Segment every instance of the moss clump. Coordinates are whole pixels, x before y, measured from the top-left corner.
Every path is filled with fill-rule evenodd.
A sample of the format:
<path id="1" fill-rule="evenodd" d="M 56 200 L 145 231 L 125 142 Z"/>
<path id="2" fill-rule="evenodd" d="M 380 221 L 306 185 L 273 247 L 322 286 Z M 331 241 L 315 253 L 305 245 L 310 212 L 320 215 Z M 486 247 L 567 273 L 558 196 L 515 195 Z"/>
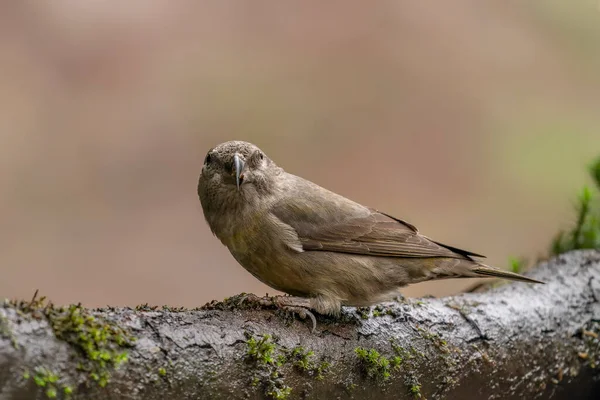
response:
<path id="1" fill-rule="evenodd" d="M 326 360 L 318 363 L 314 360 L 314 351 L 306 350 L 301 346 L 297 346 L 291 349 L 286 349 L 277 344 L 277 339 L 267 334 L 263 335 L 253 336 L 247 333 L 246 350 L 246 360 L 252 364 L 254 368 L 254 373 L 251 380 L 251 386 L 256 387 L 262 387 L 266 396 L 276 399 L 286 399 L 292 392 L 292 388 L 286 385 L 283 378 L 282 367 L 290 367 L 301 373 L 310 375 L 318 380 L 323 380 L 331 365 Z"/>
<path id="2" fill-rule="evenodd" d="M 361 319 L 365 319 L 365 320 L 370 318 L 370 308 L 366 307 L 360 307 L 356 309 L 356 310 L 359 315 Z"/>
<path id="3" fill-rule="evenodd" d="M 414 397 L 416 398 L 420 398 L 422 397 L 421 392 L 421 385 L 419 384 L 412 384 L 409 389 L 409 393 Z"/>
<path id="4" fill-rule="evenodd" d="M 246 353 L 246 359 L 254 365 L 255 369 L 255 373 L 252 379 L 251 385 L 256 387 L 261 386 L 268 397 L 279 400 L 284 400 L 291 394 L 292 388 L 286 385 L 281 376 L 280 368 L 286 360 L 284 355 L 275 355 L 277 346 L 271 335 L 266 334 L 261 337 L 257 338 L 248 334 L 246 344 L 247 348 Z"/>
<path id="5" fill-rule="evenodd" d="M 355 348 L 355 353 L 360 361 L 360 365 L 368 377 L 377 379 L 383 382 L 391 378 L 393 372 L 403 369 L 407 375 L 412 377 L 415 373 L 411 372 L 416 368 L 415 361 L 419 359 L 423 359 L 424 354 L 418 351 L 412 346 L 409 351 L 398 345 L 393 339 L 389 339 L 394 355 L 389 358 L 381 354 L 376 349 L 366 349 L 361 347 Z M 416 380 L 416 378 L 410 378 Z"/>
<path id="6" fill-rule="evenodd" d="M 383 317 L 387 315 L 392 316 L 396 316 L 394 309 L 390 307 L 386 307 L 380 304 L 375 306 L 374 305 L 372 311 L 370 307 L 358 307 L 356 310 L 361 319 L 369 319 L 371 316 L 376 318 L 379 317 Z"/>
<path id="7" fill-rule="evenodd" d="M 275 363 L 274 354 L 276 346 L 272 341 L 271 335 L 266 334 L 261 337 L 258 341 L 255 337 L 251 337 L 246 341 L 247 347 L 247 356 L 252 360 L 258 363 L 265 365 L 269 364 L 273 365 Z"/>
<path id="8" fill-rule="evenodd" d="M 298 346 L 293 348 L 291 352 L 291 358 L 296 360 L 293 361 L 294 365 L 303 371 L 308 371 L 313 366 L 313 362 L 309 359 L 314 356 L 314 351 L 306 351 L 302 346 Z"/>
<path id="9" fill-rule="evenodd" d="M 21 313 L 37 318 L 46 318 L 56 337 L 70 344 L 81 356 L 77 368 L 100 386 L 104 387 L 109 383 L 111 371 L 127 360 L 128 354 L 127 349 L 133 346 L 135 339 L 129 332 L 114 323 L 95 316 L 79 304 L 66 307 L 54 307 L 51 303 L 47 303 L 44 296 L 37 300 L 37 291 L 31 302 L 15 304 Z M 65 394 L 72 392 L 72 388 L 65 386 Z"/>
<path id="10" fill-rule="evenodd" d="M 314 351 L 306 351 L 302 346 L 298 346 L 293 348 L 286 361 L 291 361 L 296 368 L 313 376 L 318 380 L 324 380 L 324 375 L 328 372 L 330 365 L 328 361 L 323 361 L 317 365 L 313 360 L 314 355 Z"/>
<path id="11" fill-rule="evenodd" d="M 384 307 L 384 306 L 380 304 L 375 306 L 372 312 L 373 317 L 382 317 L 387 315 L 391 316 L 395 316 L 396 315 L 392 307 Z"/>
<path id="12" fill-rule="evenodd" d="M 352 382 L 350 382 L 345 385 L 345 389 L 348 394 L 351 394 L 358 386 L 358 385 Z"/>
<path id="13" fill-rule="evenodd" d="M 600 249 L 600 197 L 597 192 L 586 186 L 582 189 L 577 201 L 577 216 L 575 224 L 568 231 L 561 231 L 555 238 L 552 243 L 551 250 L 551 254 L 556 255 L 572 250 L 579 249 Z M 590 166 L 590 175 L 597 188 L 600 189 L 600 157 Z"/>
<path id="14" fill-rule="evenodd" d="M 361 366 L 366 373 L 368 377 L 384 381 L 388 380 L 391 376 L 392 367 L 393 369 L 399 368 L 402 362 L 402 358 L 399 356 L 393 357 L 391 362 L 387 357 L 381 355 L 376 349 L 367 349 L 360 347 L 355 348 L 355 352 L 360 362 Z"/>
<path id="15" fill-rule="evenodd" d="M 57 337 L 66 341 L 83 354 L 84 358 L 78 365 L 79 370 L 88 372 L 90 377 L 102 387 L 106 386 L 110 378 L 110 370 L 116 368 L 122 363 L 127 361 L 128 354 L 125 349 L 133 345 L 134 339 L 120 327 L 91 315 L 88 311 L 79 305 L 72 305 L 67 308 L 57 308 L 46 314 Z"/>
<path id="16" fill-rule="evenodd" d="M 283 386 L 285 387 L 278 388 L 276 387 L 271 390 L 267 391 L 267 395 L 274 399 L 279 400 L 284 400 L 288 398 L 292 391 L 292 388 L 288 386 Z"/>
<path id="17" fill-rule="evenodd" d="M 28 370 L 23 373 L 23 378 L 27 380 L 32 378 L 36 385 L 44 390 L 44 392 L 47 398 L 52 399 L 57 398 L 59 393 L 62 392 L 67 399 L 73 392 L 71 386 L 60 383 L 60 376 L 48 368 L 41 367 L 37 367 L 33 376 L 32 377 Z"/>
<path id="18" fill-rule="evenodd" d="M 330 363 L 326 361 L 322 361 L 316 368 L 314 371 L 315 371 L 315 378 L 318 380 L 323 380 L 325 375 L 329 370 L 330 366 L 331 368 L 331 363 Z"/>

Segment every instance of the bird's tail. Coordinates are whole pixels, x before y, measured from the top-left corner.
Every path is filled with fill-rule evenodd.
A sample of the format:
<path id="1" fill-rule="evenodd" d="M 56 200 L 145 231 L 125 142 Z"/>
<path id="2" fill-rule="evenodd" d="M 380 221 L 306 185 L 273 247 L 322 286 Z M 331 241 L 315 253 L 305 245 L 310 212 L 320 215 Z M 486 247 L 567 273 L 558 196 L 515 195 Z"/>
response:
<path id="1" fill-rule="evenodd" d="M 531 283 L 537 283 L 544 284 L 544 282 L 529 278 L 519 274 L 499 269 L 482 264 L 478 263 L 475 267 L 471 268 L 471 271 L 481 276 L 486 277 L 495 277 L 505 279 L 520 281 Z"/>

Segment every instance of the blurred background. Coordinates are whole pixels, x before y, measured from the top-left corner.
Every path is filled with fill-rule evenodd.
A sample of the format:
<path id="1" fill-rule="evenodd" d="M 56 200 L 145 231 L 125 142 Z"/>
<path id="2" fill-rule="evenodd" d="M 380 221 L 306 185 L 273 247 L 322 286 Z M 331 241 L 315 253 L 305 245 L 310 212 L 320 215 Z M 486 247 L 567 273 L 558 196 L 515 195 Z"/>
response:
<path id="1" fill-rule="evenodd" d="M 244 291 L 275 294 L 239 266 L 206 226 L 195 189 L 206 151 L 220 142 L 235 139 L 254 142 L 285 169 L 353 199 L 415 223 L 424 234 L 443 242 L 487 255 L 490 264 L 507 268 L 509 256 L 526 256 L 532 260 L 546 254 L 553 235 L 572 221 L 574 196 L 587 178 L 585 167 L 600 151 L 600 9 L 598 1 L 538 1 L 534 2 L 459 0 L 445 3 L 396 1 L 269 2 L 257 1 L 212 2 L 131 0 L 124 2 L 61 0 L 46 2 L 25 0 L 0 3 L 0 297 L 31 297 L 36 288 L 58 304 L 80 301 L 87 306 L 153 304 L 196 306 Z M 462 280 L 420 284 L 405 289 L 406 295 L 447 295 L 476 283 Z"/>

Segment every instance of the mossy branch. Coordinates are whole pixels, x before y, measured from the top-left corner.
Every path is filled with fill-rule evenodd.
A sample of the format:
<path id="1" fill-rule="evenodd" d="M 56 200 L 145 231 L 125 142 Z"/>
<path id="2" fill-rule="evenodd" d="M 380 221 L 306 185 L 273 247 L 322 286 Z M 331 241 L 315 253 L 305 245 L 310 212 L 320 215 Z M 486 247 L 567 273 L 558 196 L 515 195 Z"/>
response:
<path id="1" fill-rule="evenodd" d="M 148 307 L 90 310 L 79 306 L 55 307 L 36 297 L 32 301 L 16 302 L 7 301 L 0 305 L 0 398 L 4 400 L 53 398 L 84 399 L 184 399 L 335 398 L 378 399 L 553 398 L 557 399 L 598 398 L 600 389 L 596 383 L 600 377 L 600 251 L 577 251 L 560 256 L 530 271 L 532 277 L 545 281 L 547 285 L 505 284 L 483 293 L 471 293 L 445 298 L 403 299 L 366 310 L 345 309 L 340 319 L 318 317 L 317 334 L 310 334 L 310 324 L 270 309 L 257 309 L 237 306 L 237 299 L 213 303 L 196 310 Z"/>

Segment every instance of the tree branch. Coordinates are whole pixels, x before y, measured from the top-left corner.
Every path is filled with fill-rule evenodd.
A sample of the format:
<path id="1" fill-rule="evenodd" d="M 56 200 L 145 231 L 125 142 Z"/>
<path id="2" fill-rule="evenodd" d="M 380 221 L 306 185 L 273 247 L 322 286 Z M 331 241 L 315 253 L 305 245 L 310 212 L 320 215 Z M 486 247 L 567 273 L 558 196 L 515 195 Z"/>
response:
<path id="1" fill-rule="evenodd" d="M 533 278 L 547 281 L 547 285 L 506 284 L 483 293 L 470 293 L 444 298 L 404 299 L 369 309 L 346 308 L 340 319 L 318 317 L 317 333 L 311 335 L 309 322 L 296 320 L 273 309 L 255 309 L 248 305 L 237 306 L 236 299 L 211 303 L 197 310 L 137 308 L 90 310 L 77 306 L 58 308 L 37 299 L 29 302 L 5 302 L 0 308 L 0 399 L 40 399 L 45 397 L 80 399 L 165 399 L 309 398 L 404 399 L 420 397 L 430 399 L 500 398 L 505 399 L 541 398 L 574 399 L 599 397 L 600 323 L 600 251 L 576 251 L 542 264 L 530 273 Z"/>

